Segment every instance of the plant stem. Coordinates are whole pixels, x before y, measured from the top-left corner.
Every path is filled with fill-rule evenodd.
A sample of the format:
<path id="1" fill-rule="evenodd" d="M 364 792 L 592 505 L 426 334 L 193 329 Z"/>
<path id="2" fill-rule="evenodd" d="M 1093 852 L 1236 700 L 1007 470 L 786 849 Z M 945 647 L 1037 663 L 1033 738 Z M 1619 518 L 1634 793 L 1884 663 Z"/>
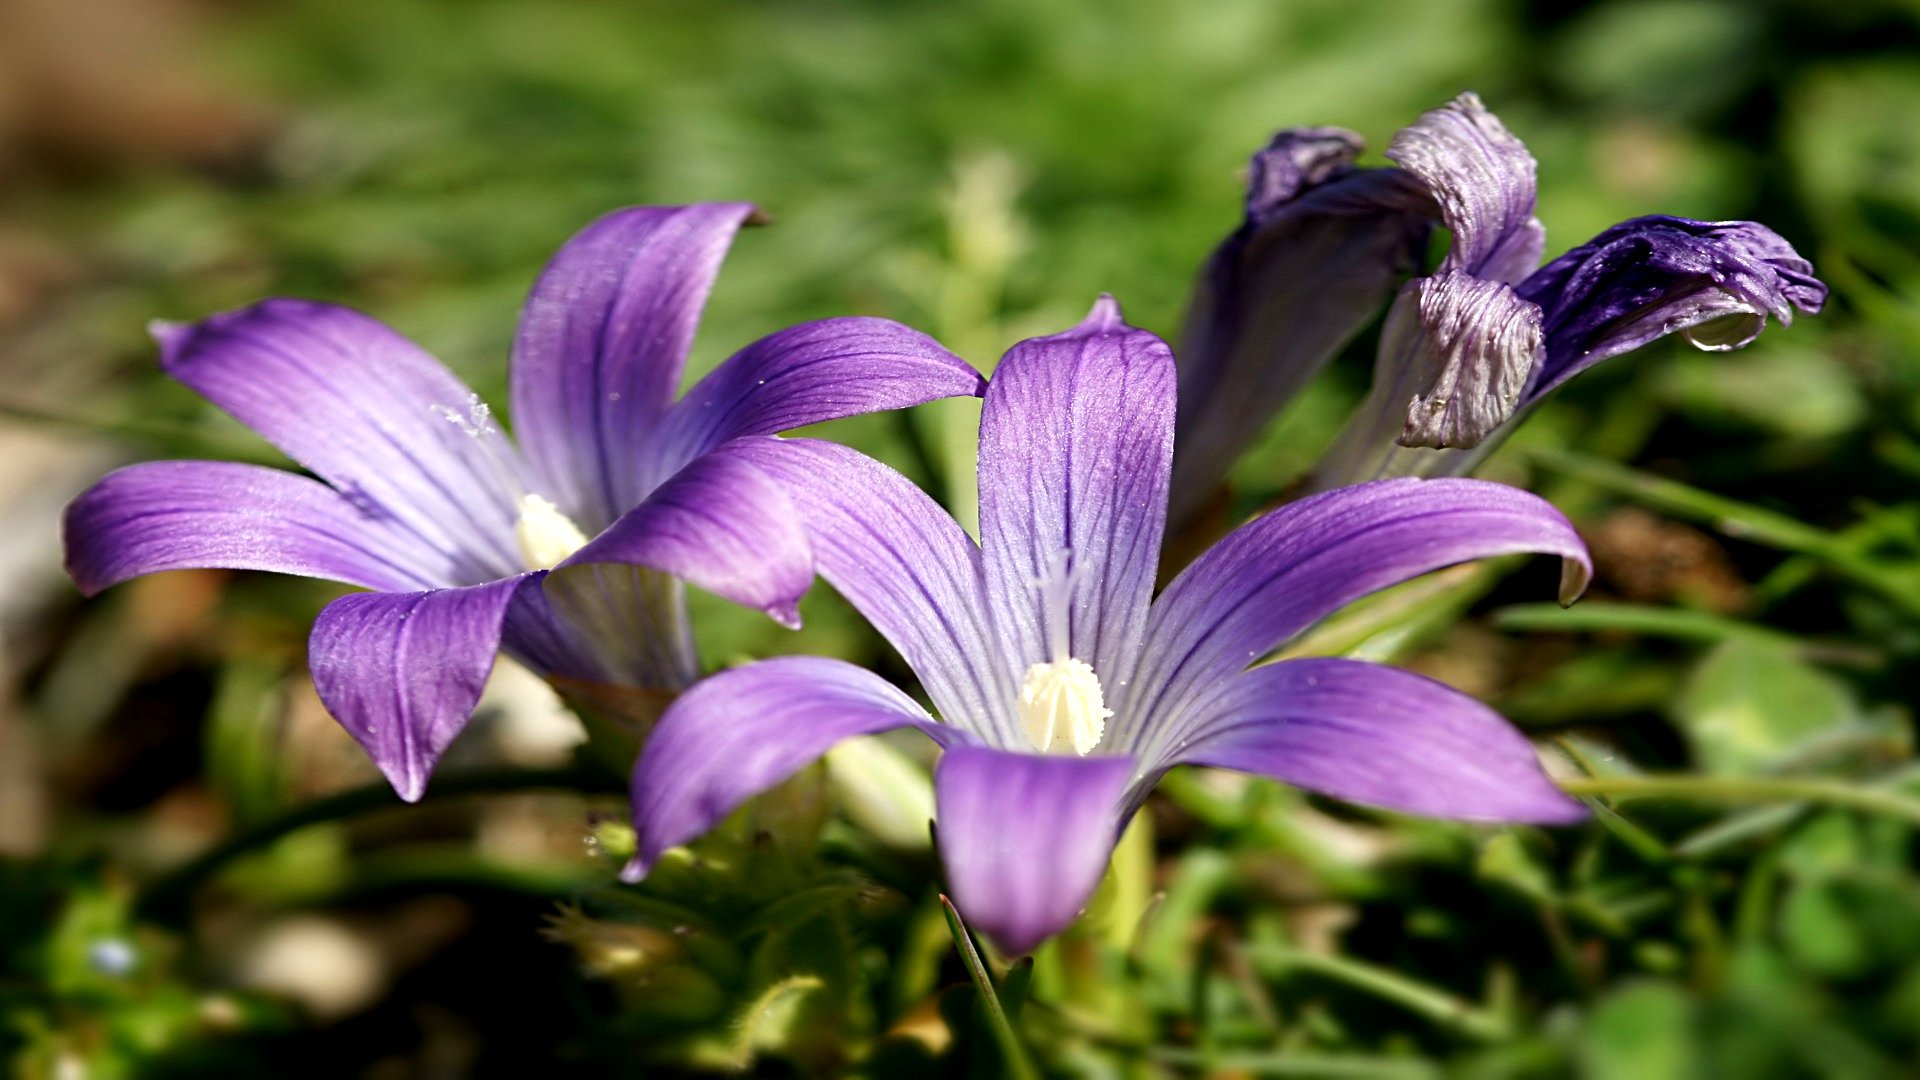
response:
<path id="1" fill-rule="evenodd" d="M 1618 800 L 1653 798 L 1676 798 L 1723 802 L 1812 801 L 1890 816 L 1920 827 L 1920 801 L 1893 791 L 1857 783 L 1814 778 L 1706 776 L 1610 776 L 1560 780 L 1560 787 L 1571 795 L 1608 797 Z"/>
<path id="2" fill-rule="evenodd" d="M 403 809 L 387 782 L 380 781 L 297 806 L 276 818 L 239 833 L 156 881 L 141 897 L 137 908 L 147 917 L 171 921 L 179 918 L 193 892 L 233 859 L 269 845 L 294 832 L 313 825 L 350 818 L 373 811 Z M 624 788 L 614 776 L 581 769 L 547 769 L 496 768 L 444 775 L 435 779 L 423 802 L 470 795 L 546 789 L 556 789 L 582 793 L 616 793 Z"/>
<path id="3" fill-rule="evenodd" d="M 988 972 L 957 910 L 948 897 L 942 894 L 940 900 L 947 923 L 963 962 L 968 970 L 1009 1074 L 1018 1080 L 1037 1080 L 1037 1074 L 1022 1047 L 1001 1004 Z"/>
<path id="4" fill-rule="evenodd" d="M 1393 971 L 1347 957 L 1306 952 L 1283 945 L 1253 943 L 1245 946 L 1247 957 L 1257 965 L 1273 970 L 1298 969 L 1328 977 L 1392 1002 L 1468 1036 L 1489 1042 L 1510 1036 L 1509 1025 L 1495 1015 L 1456 996 L 1415 981 Z"/>

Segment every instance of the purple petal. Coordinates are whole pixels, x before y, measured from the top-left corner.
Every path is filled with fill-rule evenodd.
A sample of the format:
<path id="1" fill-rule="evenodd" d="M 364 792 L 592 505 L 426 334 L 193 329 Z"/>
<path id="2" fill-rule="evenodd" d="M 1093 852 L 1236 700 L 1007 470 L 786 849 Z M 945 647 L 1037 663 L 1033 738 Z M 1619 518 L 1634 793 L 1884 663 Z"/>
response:
<path id="1" fill-rule="evenodd" d="M 775 786 L 847 738 L 908 726 L 919 728 L 938 740 L 950 741 L 955 734 L 935 723 L 911 698 L 873 674 L 845 662 L 817 657 L 782 657 L 718 673 L 694 685 L 663 714 L 632 773 L 632 813 L 639 847 L 622 875 L 628 881 L 639 881 L 664 851 L 699 837 L 754 795 Z"/>
<path id="2" fill-rule="evenodd" d="M 979 395 L 986 384 L 977 371 L 924 334 L 883 318 L 846 317 L 801 324 L 768 336 L 740 351 L 699 382 L 672 410 L 666 424 L 662 452 L 669 467 L 731 439 L 751 435 L 769 435 L 828 420 L 865 413 L 902 408 L 945 397 Z"/>
<path id="3" fill-rule="evenodd" d="M 536 574 L 541 586 L 518 590 L 503 630 L 503 650 L 542 675 L 642 689 L 674 692 L 692 683 L 700 673 L 681 580 L 658 571 L 634 565 L 596 563 Z"/>
<path id="4" fill-rule="evenodd" d="M 1151 597 L 1166 514 L 1175 403 L 1175 369 L 1170 351 L 1157 337 L 1124 324 L 1117 304 L 1104 296 L 1084 322 L 1069 332 L 1019 343 L 1000 361 L 983 406 L 979 455 L 980 523 L 988 596 L 1013 675 L 1066 653 L 1090 663 L 1103 680 L 1124 679 L 1133 665 Z M 1064 582 L 1053 580 L 1063 571 L 1062 554 L 1070 555 L 1071 573 Z"/>
<path id="5" fill-rule="evenodd" d="M 740 604 L 763 611 L 789 627 L 798 628 L 797 602 L 813 580 L 812 555 L 804 527 L 784 488 L 740 451 L 741 443 L 732 443 L 695 459 L 563 563 L 562 568 L 595 563 L 626 563 L 664 571 Z"/>
<path id="6" fill-rule="evenodd" d="M 309 642 L 309 662 L 318 694 L 331 713 L 358 740 L 405 801 L 420 799 L 435 763 L 473 713 L 500 646 L 503 620 L 517 590 L 530 582 L 527 574 L 475 586 L 410 593 L 354 593 L 332 602 L 316 619 Z"/>
<path id="7" fill-rule="evenodd" d="M 850 448 L 817 440 L 744 440 L 741 452 L 786 487 L 808 528 L 819 573 L 895 647 L 922 682 L 945 722 L 1000 740 L 1021 739 L 1010 712 L 1016 693 L 995 637 L 989 632 L 979 549 L 943 509 L 900 474 Z"/>
<path id="8" fill-rule="evenodd" d="M 1679 331 L 1696 347 L 1717 352 L 1742 347 L 1759 335 L 1769 314 L 1789 325 L 1795 309 L 1814 314 L 1822 308 L 1828 289 L 1781 236 L 1754 222 L 1707 222 L 1653 215 L 1620 223 L 1543 267 L 1519 287 L 1521 295 L 1545 308 L 1546 358 L 1526 395 L 1533 401 L 1589 366 Z"/>
<path id="9" fill-rule="evenodd" d="M 1102 878 L 1123 821 L 1123 798 L 1133 767 L 1132 758 L 1045 756 L 958 745 L 944 752 L 935 774 L 938 843 L 955 904 L 969 923 L 991 935 L 1009 954 L 1024 954 L 1069 925 L 1087 903 Z"/>
<path id="10" fill-rule="evenodd" d="M 1472 93 L 1464 93 L 1446 105 L 1428 112 L 1396 134 L 1385 155 L 1423 182 L 1440 208 L 1441 218 L 1453 235 L 1453 246 L 1441 268 L 1456 269 L 1493 281 L 1513 284 L 1538 267 L 1544 244 L 1544 230 L 1533 216 L 1536 198 L 1536 164 L 1531 154 Z"/>
<path id="11" fill-rule="evenodd" d="M 344 307 L 276 298 L 188 326 L 156 324 L 163 369 L 272 442 L 372 517 L 391 519 L 452 560 L 461 581 L 489 580 L 521 569 L 511 536 L 521 489 L 516 455 L 470 390 L 436 360 L 380 322 Z"/>
<path id="12" fill-rule="evenodd" d="M 1465 479 L 1396 479 L 1338 489 L 1292 502 L 1243 526 L 1202 555 L 1168 586 L 1151 610 L 1144 660 L 1136 685 L 1148 699 L 1114 707 L 1123 715 L 1181 716 L 1258 659 L 1335 610 L 1367 594 L 1456 563 L 1517 553 L 1551 553 L 1563 558 L 1562 602 L 1569 602 L 1583 590 L 1592 569 L 1585 546 L 1562 514 L 1537 496 L 1501 484 Z M 1176 741 L 1181 732 L 1169 727 L 1149 730 L 1115 731 L 1115 744 L 1139 751 L 1144 744 Z"/>
<path id="13" fill-rule="evenodd" d="M 372 517 L 325 485 L 285 471 L 235 463 L 162 460 L 113 471 L 66 508 L 63 524 L 67 571 L 88 596 L 142 574 L 174 569 L 209 568 L 260 570 L 329 579 L 381 590 L 412 590 L 446 582 L 452 569 L 446 558 L 388 520 Z"/>
<path id="14" fill-rule="evenodd" d="M 636 207 L 613 212 L 588 225 L 559 250 L 537 280 L 526 303 L 514 347 L 511 375 L 513 418 L 517 433 L 543 488 L 567 510 L 599 528 L 640 501 L 652 476 L 643 448 L 675 393 L 701 312 L 735 232 L 755 211 L 745 203 L 713 203 L 674 207 Z"/>
<path id="15" fill-rule="evenodd" d="M 1386 304 L 1396 279 L 1416 270 L 1436 208 L 1420 183 L 1398 169 L 1356 169 L 1350 164 L 1362 146 L 1357 135 L 1333 128 L 1283 130 L 1253 160 L 1244 223 L 1217 248 L 1199 275 L 1176 353 L 1181 367 L 1172 504 L 1176 521 L 1196 510 L 1267 423 Z"/>
<path id="16" fill-rule="evenodd" d="M 1410 304 L 1417 307 L 1419 332 L 1405 336 L 1392 332 L 1382 335 L 1382 362 L 1404 370 L 1413 390 L 1397 442 L 1404 447 L 1475 448 L 1512 416 L 1541 355 L 1541 309 L 1518 297 L 1510 286 L 1456 271 L 1446 271 L 1410 284 Z M 1394 357 L 1399 342 L 1409 347 L 1404 354 Z M 1386 372 L 1376 371 L 1376 379 L 1393 377 Z M 1393 322 L 1403 326 L 1410 321 L 1400 317 Z"/>
<path id="17" fill-rule="evenodd" d="M 1467 820 L 1565 824 L 1586 818 L 1585 807 L 1559 790 L 1545 774 L 1530 743 L 1503 718 L 1473 698 L 1433 680 L 1390 667 L 1348 660 L 1319 658 L 1288 661 L 1257 668 L 1238 677 L 1177 757 L 1180 762 L 1261 774 L 1337 798 L 1425 816 Z"/>

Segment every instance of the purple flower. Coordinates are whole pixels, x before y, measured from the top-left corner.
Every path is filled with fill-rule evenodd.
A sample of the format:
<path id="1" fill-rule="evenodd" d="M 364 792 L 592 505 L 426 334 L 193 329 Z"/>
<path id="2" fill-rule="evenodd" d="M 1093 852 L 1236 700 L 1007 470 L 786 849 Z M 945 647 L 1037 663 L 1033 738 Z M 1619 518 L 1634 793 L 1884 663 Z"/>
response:
<path id="1" fill-rule="evenodd" d="M 1584 812 L 1546 778 L 1528 742 L 1487 707 L 1443 685 L 1396 669 L 1342 659 L 1300 659 L 1249 667 L 1320 618 L 1360 596 L 1451 563 L 1521 551 L 1560 554 L 1568 598 L 1585 586 L 1586 549 L 1565 519 L 1538 497 L 1475 480 L 1393 480 L 1325 493 L 1269 513 L 1228 536 L 1152 597 L 1167 511 L 1176 405 L 1174 359 L 1160 339 L 1125 325 L 1116 304 L 1104 298 L 1076 329 L 1016 345 L 1001 362 L 986 391 L 979 448 L 980 544 L 901 475 L 847 448 L 812 440 L 759 440 L 745 455 L 788 488 L 808 524 L 821 574 L 888 639 L 918 676 L 939 718 L 875 675 L 839 660 L 780 657 L 721 673 L 694 686 L 666 712 L 633 772 L 633 812 L 640 845 L 629 878 L 844 738 L 900 727 L 918 728 L 945 748 L 935 776 L 940 849 L 958 906 L 1009 950 L 1024 952 L 1069 923 L 1097 885 L 1119 831 L 1166 769 L 1189 763 L 1256 772 L 1341 798 L 1414 813 L 1489 821 L 1570 822 Z"/>
<path id="2" fill-rule="evenodd" d="M 1386 154 L 1399 168 L 1355 169 L 1358 137 L 1330 128 L 1282 132 L 1255 160 L 1246 221 L 1203 269 L 1183 340 L 1180 480 L 1198 501 L 1273 415 L 1376 311 L 1399 275 L 1415 265 L 1431 224 L 1445 224 L 1452 244 L 1436 271 L 1402 286 L 1383 327 L 1372 394 L 1315 472 L 1318 489 L 1384 476 L 1464 474 L 1506 434 L 1517 416 L 1569 378 L 1593 364 L 1676 332 L 1705 350 L 1738 349 L 1759 335 L 1769 314 L 1788 324 L 1796 310 L 1818 312 L 1827 291 L 1786 241 L 1760 224 L 1653 216 L 1628 220 L 1540 268 L 1545 235 L 1535 216 L 1535 162 L 1524 146 L 1470 93 L 1424 115 L 1396 136 Z"/>
<path id="3" fill-rule="evenodd" d="M 516 442 L 501 434 L 484 403 L 437 361 L 379 321 L 340 306 L 275 298 L 189 326 L 156 325 L 165 370 L 279 447 L 317 478 L 236 463 L 180 461 L 139 464 L 112 473 L 69 505 L 64 524 L 68 571 L 87 594 L 151 571 L 199 567 L 265 570 L 330 579 L 369 589 L 333 601 L 314 623 L 308 655 L 318 694 L 408 801 L 419 798 L 434 764 L 470 716 L 501 648 L 544 673 L 674 691 L 697 676 L 680 579 L 797 625 L 796 602 L 813 578 L 812 548 L 783 488 L 753 464 L 748 448 L 782 430 L 843 416 L 981 391 L 976 372 L 925 336 L 887 320 L 842 317 L 793 327 L 753 343 L 673 400 L 699 315 L 726 250 L 754 208 L 735 203 L 624 209 L 597 220 L 563 246 L 536 281 L 522 314 L 510 371 Z"/>

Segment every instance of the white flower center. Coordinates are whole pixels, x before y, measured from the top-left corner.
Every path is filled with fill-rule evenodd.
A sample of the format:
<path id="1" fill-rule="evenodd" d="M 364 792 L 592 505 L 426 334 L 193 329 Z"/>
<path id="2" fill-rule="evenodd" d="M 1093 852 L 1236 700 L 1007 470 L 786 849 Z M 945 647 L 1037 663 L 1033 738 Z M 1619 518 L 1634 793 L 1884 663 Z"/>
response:
<path id="1" fill-rule="evenodd" d="M 588 539 L 574 523 L 552 503 L 539 495 L 529 494 L 523 497 L 520 504 L 520 515 L 515 527 L 515 537 L 521 557 L 529 570 L 550 569 L 583 547 Z"/>
<path id="2" fill-rule="evenodd" d="M 1102 688 L 1098 677 L 1089 665 L 1076 658 L 1031 665 L 1025 674 L 1018 699 L 1018 716 L 1023 729 L 1037 750 L 1048 753 L 1058 742 L 1063 750 L 1070 745 L 1074 753 L 1084 756 L 1096 747 L 1103 735 L 1106 719 L 1114 714 L 1104 706 Z"/>

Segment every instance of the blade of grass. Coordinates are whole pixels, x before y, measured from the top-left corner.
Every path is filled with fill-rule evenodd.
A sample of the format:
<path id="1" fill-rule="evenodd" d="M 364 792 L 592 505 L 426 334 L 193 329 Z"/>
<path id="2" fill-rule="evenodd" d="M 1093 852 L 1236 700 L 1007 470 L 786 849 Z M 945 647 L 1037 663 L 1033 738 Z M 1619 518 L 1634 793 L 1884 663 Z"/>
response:
<path id="1" fill-rule="evenodd" d="M 959 913 L 948 897 L 942 894 L 939 899 L 957 950 L 969 972 L 990 1028 L 1000 1049 L 1008 1074 L 1018 1080 L 1037 1080 L 1038 1076 L 1013 1030 L 987 969 Z"/>

